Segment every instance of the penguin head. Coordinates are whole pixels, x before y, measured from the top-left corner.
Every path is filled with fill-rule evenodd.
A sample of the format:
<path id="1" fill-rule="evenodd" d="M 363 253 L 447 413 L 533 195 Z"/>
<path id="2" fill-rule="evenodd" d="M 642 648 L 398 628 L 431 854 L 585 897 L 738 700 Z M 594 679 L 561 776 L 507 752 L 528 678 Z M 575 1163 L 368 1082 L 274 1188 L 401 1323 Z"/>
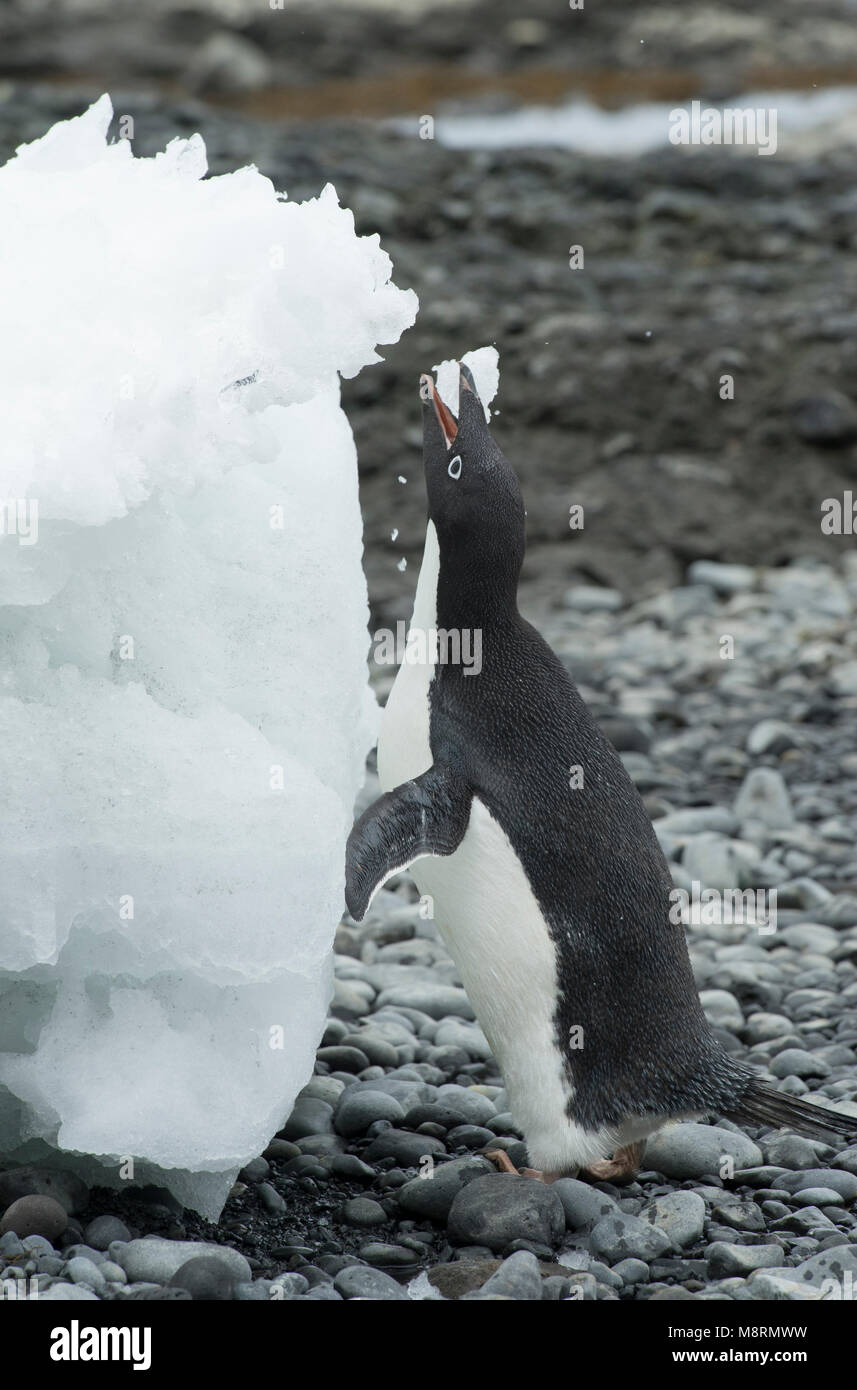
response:
<path id="1" fill-rule="evenodd" d="M 459 415 L 457 419 L 443 402 L 430 374 L 420 378 L 423 419 L 423 453 L 429 514 L 437 532 L 442 564 L 457 568 L 470 583 L 481 571 L 502 590 L 510 580 L 515 589 L 524 553 L 524 508 L 517 476 L 489 431 L 484 410 L 469 369 L 460 363 Z"/>

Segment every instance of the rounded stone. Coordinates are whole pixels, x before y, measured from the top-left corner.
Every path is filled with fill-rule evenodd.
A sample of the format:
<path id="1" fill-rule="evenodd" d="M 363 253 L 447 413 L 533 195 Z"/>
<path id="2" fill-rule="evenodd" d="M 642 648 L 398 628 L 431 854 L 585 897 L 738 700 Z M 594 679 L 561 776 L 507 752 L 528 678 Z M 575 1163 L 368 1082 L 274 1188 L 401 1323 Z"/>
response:
<path id="1" fill-rule="evenodd" d="M 387 1215 L 382 1206 L 371 1198 L 363 1197 L 356 1197 L 345 1203 L 342 1209 L 342 1220 L 348 1225 L 360 1228 L 369 1228 L 385 1224 L 388 1219 Z"/>
<path id="2" fill-rule="evenodd" d="M 359 1299 L 393 1301 L 410 1301 L 407 1292 L 395 1279 L 380 1270 L 361 1265 L 349 1265 L 336 1275 L 334 1281 L 334 1290 L 346 1299 Z"/>
<path id="3" fill-rule="evenodd" d="M 198 1256 L 185 1261 L 169 1280 L 169 1287 L 186 1290 L 194 1301 L 231 1301 L 234 1295 L 235 1278 L 222 1260 L 209 1256 Z"/>
<path id="4" fill-rule="evenodd" d="M 451 1239 L 461 1244 L 484 1245 L 493 1250 L 502 1251 L 514 1240 L 522 1239 L 553 1247 L 558 1245 L 565 1231 L 565 1214 L 561 1200 L 549 1185 L 524 1176 L 498 1173 L 477 1178 L 467 1184 L 455 1197 L 448 1217 L 448 1232 Z"/>
<path id="5" fill-rule="evenodd" d="M 125 1242 L 131 1240 L 131 1235 L 126 1225 L 119 1219 L 110 1215 L 102 1215 L 90 1222 L 85 1229 L 84 1236 L 86 1243 L 98 1251 L 106 1252 L 112 1241 L 118 1240 Z"/>
<path id="6" fill-rule="evenodd" d="M 394 1123 L 404 1120 L 405 1112 L 399 1100 L 383 1091 L 363 1090 L 353 1095 L 348 1089 L 343 1095 L 336 1110 L 335 1123 L 338 1133 L 348 1138 L 365 1134 L 371 1125 L 380 1120 L 386 1120 Z"/>
<path id="7" fill-rule="evenodd" d="M 51 1196 L 31 1195 L 18 1198 L 7 1207 L 0 1221 L 0 1235 L 13 1231 L 20 1239 L 35 1235 L 42 1236 L 53 1244 L 63 1234 L 69 1222 L 66 1208 Z"/>

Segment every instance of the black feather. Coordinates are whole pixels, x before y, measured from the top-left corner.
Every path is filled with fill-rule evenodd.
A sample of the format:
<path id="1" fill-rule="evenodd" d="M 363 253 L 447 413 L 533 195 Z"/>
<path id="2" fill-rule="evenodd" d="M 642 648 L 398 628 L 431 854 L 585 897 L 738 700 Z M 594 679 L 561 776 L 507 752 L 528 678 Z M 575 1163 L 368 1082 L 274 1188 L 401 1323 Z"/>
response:
<path id="1" fill-rule="evenodd" d="M 750 1124 L 787 1128 L 805 1136 L 827 1142 L 838 1138 L 857 1139 L 857 1117 L 826 1109 L 818 1105 L 806 1102 L 771 1088 L 753 1079 L 735 1109 L 723 1113 L 727 1119 L 739 1124 Z"/>

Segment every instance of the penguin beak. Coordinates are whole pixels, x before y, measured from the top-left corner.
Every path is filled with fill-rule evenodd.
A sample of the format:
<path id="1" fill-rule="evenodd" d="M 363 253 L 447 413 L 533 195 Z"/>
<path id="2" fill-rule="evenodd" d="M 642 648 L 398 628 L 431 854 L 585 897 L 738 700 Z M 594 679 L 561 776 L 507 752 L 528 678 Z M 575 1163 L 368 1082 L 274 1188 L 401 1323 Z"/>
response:
<path id="1" fill-rule="evenodd" d="M 458 432 L 458 425 L 455 418 L 438 393 L 433 380 L 430 374 L 423 374 L 420 379 L 420 396 L 423 402 L 432 404 L 448 449 L 451 446 Z"/>

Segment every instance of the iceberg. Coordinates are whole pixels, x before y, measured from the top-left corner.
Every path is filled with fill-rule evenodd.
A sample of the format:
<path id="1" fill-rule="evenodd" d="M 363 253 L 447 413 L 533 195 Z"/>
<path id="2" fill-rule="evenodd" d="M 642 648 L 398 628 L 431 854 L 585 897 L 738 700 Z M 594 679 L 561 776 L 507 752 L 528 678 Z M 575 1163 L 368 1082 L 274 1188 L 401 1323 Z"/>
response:
<path id="1" fill-rule="evenodd" d="M 359 237 L 330 185 L 314 200 L 292 205 L 253 167 L 209 179 L 202 138 L 176 139 L 154 158 L 135 158 L 127 140 L 107 141 L 113 108 L 105 95 L 80 117 L 56 125 L 0 168 L 0 432 L 0 815 L 0 1158 L 6 1166 L 24 1162 L 64 1167 L 108 1187 L 155 1182 L 210 1219 L 217 1219 L 238 1169 L 265 1147 L 310 1075 L 332 988 L 331 944 L 343 902 L 344 848 L 376 723 L 367 681 L 368 615 L 354 441 L 339 401 L 339 376 L 353 377 L 414 321 L 417 297 L 391 283 L 392 264 L 375 237 Z"/>

